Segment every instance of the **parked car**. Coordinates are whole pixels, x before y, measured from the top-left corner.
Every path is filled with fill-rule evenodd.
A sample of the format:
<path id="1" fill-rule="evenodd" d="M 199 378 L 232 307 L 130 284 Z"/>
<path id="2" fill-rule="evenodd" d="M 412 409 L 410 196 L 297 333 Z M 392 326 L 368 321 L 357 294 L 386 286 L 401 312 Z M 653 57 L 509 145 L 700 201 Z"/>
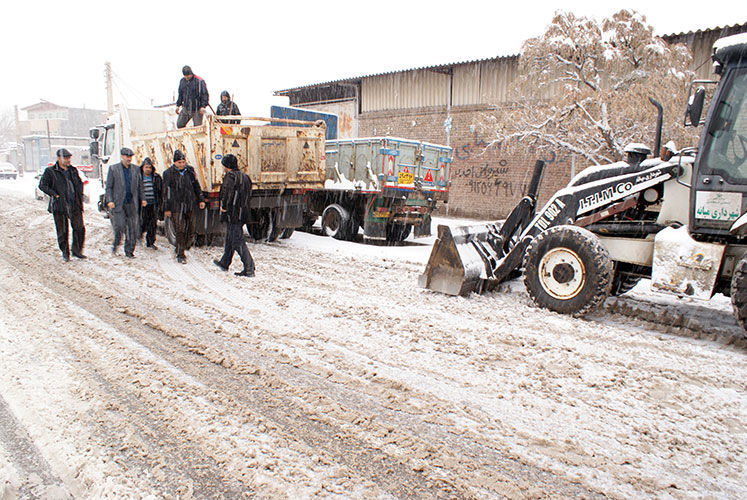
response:
<path id="1" fill-rule="evenodd" d="M 0 179 L 16 179 L 18 175 L 18 171 L 13 164 L 6 162 L 0 162 Z"/>
<path id="2" fill-rule="evenodd" d="M 35 176 L 34 193 L 35 199 L 40 200 L 48 200 L 48 195 L 47 195 L 39 189 L 39 182 L 44 172 L 38 172 Z M 89 180 L 84 173 L 82 176 L 83 188 L 83 201 L 85 204 L 89 203 L 90 198 L 88 193 L 89 189 Z M 83 168 L 79 168 L 79 171 L 83 170 L 85 172 L 86 170 Z M 48 166 L 54 165 L 54 163 L 49 163 Z"/>

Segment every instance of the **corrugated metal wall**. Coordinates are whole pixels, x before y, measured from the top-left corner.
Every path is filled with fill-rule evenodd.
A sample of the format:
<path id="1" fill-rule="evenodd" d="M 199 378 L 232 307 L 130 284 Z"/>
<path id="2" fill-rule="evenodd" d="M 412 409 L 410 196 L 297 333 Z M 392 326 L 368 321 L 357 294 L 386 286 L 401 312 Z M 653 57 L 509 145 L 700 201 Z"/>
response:
<path id="1" fill-rule="evenodd" d="M 414 70 L 405 72 L 362 78 L 361 88 L 362 112 L 402 109 L 420 108 L 446 105 L 449 93 L 450 75 L 432 70 Z M 518 58 L 508 58 L 491 61 L 485 61 L 455 65 L 453 73 L 452 106 L 458 106 L 506 102 L 508 87 L 517 74 Z"/>
<path id="2" fill-rule="evenodd" d="M 405 109 L 445 105 L 449 88 L 449 76 L 445 74 L 427 70 L 414 70 L 410 71 L 364 78 L 361 83 L 361 102 L 362 112 L 396 109 Z"/>

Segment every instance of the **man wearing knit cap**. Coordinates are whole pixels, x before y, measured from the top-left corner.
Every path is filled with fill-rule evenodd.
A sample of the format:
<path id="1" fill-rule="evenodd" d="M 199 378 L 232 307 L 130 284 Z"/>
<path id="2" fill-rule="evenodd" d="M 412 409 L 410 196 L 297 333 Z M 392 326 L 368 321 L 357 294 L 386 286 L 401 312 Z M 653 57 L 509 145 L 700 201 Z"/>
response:
<path id="1" fill-rule="evenodd" d="M 140 238 L 145 234 L 146 247 L 157 250 L 155 243 L 156 235 L 157 221 L 161 216 L 163 201 L 163 182 L 161 177 L 155 170 L 152 162 L 150 158 L 146 157 L 142 162 L 141 169 L 144 197 L 146 204 L 140 209 Z"/>
<path id="2" fill-rule="evenodd" d="M 220 206 L 221 220 L 226 222 L 226 231 L 223 257 L 212 262 L 222 270 L 227 271 L 230 266 L 234 252 L 239 253 L 243 266 L 243 270 L 235 273 L 237 276 L 252 277 L 255 271 L 254 262 L 245 242 L 243 232 L 243 225 L 249 222 L 249 203 L 252 183 L 249 177 L 238 170 L 237 158 L 231 154 L 226 154 L 221 161 L 224 168 L 224 175 L 220 191 Z"/>
<path id="3" fill-rule="evenodd" d="M 40 180 L 39 189 L 49 196 L 48 211 L 53 214 L 59 247 L 62 253 L 63 260 L 67 262 L 70 258 L 70 251 L 68 233 L 68 223 L 72 228 L 72 255 L 80 259 L 86 259 L 82 252 L 85 236 L 85 228 L 83 220 L 83 184 L 76 167 L 71 165 L 71 153 L 65 148 L 57 150 L 57 160 L 55 164 L 46 168 Z"/>
<path id="4" fill-rule="evenodd" d="M 204 196 L 192 166 L 187 165 L 185 155 L 179 150 L 175 150 L 173 158 L 174 163 L 163 173 L 164 201 L 164 217 L 172 219 L 176 240 L 175 250 L 176 258 L 179 263 L 186 264 L 186 258 L 185 251 L 190 247 L 195 236 L 195 210 L 198 205 L 200 210 L 205 208 Z"/>
<path id="5" fill-rule="evenodd" d="M 124 235 L 124 247 L 125 257 L 134 258 L 134 250 L 139 233 L 138 229 L 139 223 L 139 209 L 146 204 L 143 188 L 142 179 L 139 168 L 132 166 L 133 151 L 125 146 L 120 151 L 120 162 L 111 166 L 107 174 L 105 198 L 110 215 L 114 236 L 112 247 L 112 254 L 116 255 L 117 249 L 121 242 Z"/>

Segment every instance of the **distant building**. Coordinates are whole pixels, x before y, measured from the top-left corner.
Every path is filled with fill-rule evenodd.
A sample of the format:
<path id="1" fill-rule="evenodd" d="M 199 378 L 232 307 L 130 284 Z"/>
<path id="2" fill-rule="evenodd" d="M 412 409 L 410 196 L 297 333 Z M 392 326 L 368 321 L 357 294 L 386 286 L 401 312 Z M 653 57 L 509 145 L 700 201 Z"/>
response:
<path id="1" fill-rule="evenodd" d="M 338 129 L 340 138 L 390 135 L 450 145 L 454 149 L 448 210 L 450 214 L 482 218 L 504 218 L 523 195 L 535 158 L 531 151 L 511 151 L 510 146 L 485 148 L 489 139 L 480 135 L 480 123 L 495 105 L 509 105 L 508 88 L 518 73 L 519 54 L 349 78 L 276 91 L 275 95 L 288 96 L 291 106 L 338 114 Z M 663 36 L 668 43 L 685 43 L 693 53 L 693 69 L 699 78 L 710 79 L 712 71 L 710 59 L 713 42 L 718 38 L 747 31 L 747 23 L 731 26 Z M 553 175 L 545 174 L 540 191 L 540 204 L 568 182 L 574 173 L 585 167 L 569 155 L 554 154 L 544 158 Z"/>
<path id="2" fill-rule="evenodd" d="M 86 165 L 91 163 L 88 148 L 88 132 L 90 128 L 102 123 L 106 117 L 106 111 L 82 108 L 65 107 L 43 100 L 38 103 L 20 109 L 26 116 L 19 117 L 18 128 L 24 148 L 24 170 L 29 171 L 35 171 L 43 169 L 51 162 L 56 161 L 55 150 L 65 147 L 73 153 L 73 165 Z"/>

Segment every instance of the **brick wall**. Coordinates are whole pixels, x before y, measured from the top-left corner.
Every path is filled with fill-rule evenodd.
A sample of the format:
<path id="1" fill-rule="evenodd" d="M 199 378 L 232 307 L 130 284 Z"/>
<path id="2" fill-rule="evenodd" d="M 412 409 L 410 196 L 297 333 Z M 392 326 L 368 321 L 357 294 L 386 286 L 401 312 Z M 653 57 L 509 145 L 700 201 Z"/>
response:
<path id="1" fill-rule="evenodd" d="M 484 219 L 500 219 L 505 217 L 522 197 L 530 180 L 534 163 L 537 157 L 520 144 L 493 144 L 481 125 L 489 112 L 488 107 L 457 107 L 451 110 L 452 124 L 450 144 L 454 150 L 449 201 L 448 205 L 439 207 L 438 213 L 461 217 L 470 217 Z M 388 135 L 442 144 L 446 144 L 446 133 L 444 129 L 445 107 L 359 114 L 359 137 Z M 556 191 L 566 185 L 571 178 L 572 158 L 559 154 L 542 157 L 547 162 L 539 193 L 540 206 Z M 584 165 L 577 165 L 574 171 L 578 172 Z"/>

